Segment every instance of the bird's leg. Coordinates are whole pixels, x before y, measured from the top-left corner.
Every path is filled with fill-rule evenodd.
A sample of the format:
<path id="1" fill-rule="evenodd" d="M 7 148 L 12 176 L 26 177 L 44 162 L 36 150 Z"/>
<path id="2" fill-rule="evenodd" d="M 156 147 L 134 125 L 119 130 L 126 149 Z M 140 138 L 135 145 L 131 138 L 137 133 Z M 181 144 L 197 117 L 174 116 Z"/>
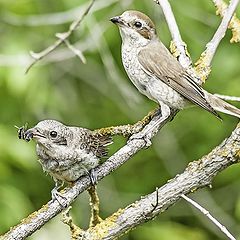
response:
<path id="1" fill-rule="evenodd" d="M 88 189 L 88 192 L 90 196 L 90 201 L 91 215 L 89 227 L 93 227 L 95 226 L 102 221 L 102 220 L 99 215 L 99 198 L 96 189 L 96 185 L 92 186 Z"/>
<path id="2" fill-rule="evenodd" d="M 160 103 L 160 108 L 157 115 L 156 113 L 155 115 L 149 124 L 144 127 L 142 131 L 133 135 L 129 138 L 129 140 L 138 139 L 144 139 L 144 140 L 146 143 L 146 148 L 150 146 L 151 145 L 150 134 L 153 130 L 157 131 L 163 122 L 170 116 L 171 112 L 170 108 L 165 104 L 161 102 Z"/>
<path id="3" fill-rule="evenodd" d="M 52 201 L 55 201 L 56 200 L 61 206 L 65 208 L 66 206 L 65 200 L 66 202 L 66 197 L 65 197 L 58 191 L 62 186 L 63 188 L 64 182 L 54 178 L 55 183 L 55 187 L 52 189 L 51 193 L 52 197 Z"/>
<path id="4" fill-rule="evenodd" d="M 92 186 L 95 186 L 97 183 L 97 179 L 96 174 L 94 170 L 95 169 L 91 169 L 90 171 L 87 170 L 88 175 L 89 175 Z"/>

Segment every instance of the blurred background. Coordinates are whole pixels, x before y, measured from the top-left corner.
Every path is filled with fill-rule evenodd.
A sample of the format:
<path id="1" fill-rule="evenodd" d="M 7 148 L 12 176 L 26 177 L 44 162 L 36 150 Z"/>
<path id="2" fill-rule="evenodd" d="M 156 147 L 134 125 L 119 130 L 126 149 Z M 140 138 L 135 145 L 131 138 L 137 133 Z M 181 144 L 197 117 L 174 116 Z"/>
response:
<path id="1" fill-rule="evenodd" d="M 120 57 L 120 47 L 121 43 L 118 29 L 109 21 L 110 17 L 120 14 L 127 9 L 138 9 L 149 15 L 155 22 L 161 39 L 168 47 L 171 39 L 164 17 L 159 6 L 148 0 L 97 0 L 89 15 L 85 18 L 81 26 L 70 38 L 70 42 L 83 51 L 87 61 L 85 65 L 67 48 L 63 45 L 46 58 L 35 65 L 28 74 L 24 74 L 26 68 L 31 61 L 29 51 L 39 52 L 55 42 L 55 33 L 67 31 L 70 23 L 82 14 L 89 2 L 80 0 L 40 0 L 0 0 L 0 111 L 0 232 L 4 233 L 12 226 L 50 200 L 50 192 L 54 185 L 53 180 L 43 172 L 35 154 L 35 142 L 27 143 L 18 139 L 17 130 L 13 125 L 22 126 L 27 122 L 29 127 L 33 126 L 42 119 L 56 119 L 68 125 L 80 126 L 92 129 L 115 125 L 133 123 L 140 119 L 157 105 L 138 93 L 124 72 Z M 124 207 L 167 182 L 167 180 L 182 172 L 189 162 L 198 159 L 228 137 L 237 124 L 238 119 L 223 114 L 223 123 L 198 107 L 193 107 L 181 112 L 158 133 L 149 149 L 141 151 L 123 166 L 98 184 L 101 206 L 101 216 L 105 218 L 120 208 Z M 224 235 L 200 213 L 182 200 L 154 220 L 141 226 L 122 237 L 121 239 L 156 240 L 160 239 L 191 240 L 225 239 Z M 204 206 L 240 240 L 240 164 L 230 167 L 215 178 L 211 189 L 205 188 L 194 193 L 190 196 Z M 187 0 L 177 1 L 171 0 L 171 4 L 183 38 L 194 61 L 196 61 L 206 44 L 211 39 L 221 19 L 215 15 L 215 9 L 210 0 Z M 230 44 L 231 33 L 228 31 L 218 50 L 213 62 L 212 72 L 205 86 L 210 92 L 231 95 L 240 96 L 240 69 L 239 65 L 240 55 L 239 44 Z M 69 239 L 69 228 L 63 224 L 59 215 L 34 234 L 28 238 L 34 240 L 49 239 Z M 72 212 L 75 222 L 83 228 L 88 227 L 89 217 L 89 207 L 88 196 L 85 192 L 74 202 Z M 121 137 L 114 137 L 115 144 L 110 147 L 110 155 L 118 150 L 127 140 Z M 232 103 L 239 107 L 240 103 Z"/>

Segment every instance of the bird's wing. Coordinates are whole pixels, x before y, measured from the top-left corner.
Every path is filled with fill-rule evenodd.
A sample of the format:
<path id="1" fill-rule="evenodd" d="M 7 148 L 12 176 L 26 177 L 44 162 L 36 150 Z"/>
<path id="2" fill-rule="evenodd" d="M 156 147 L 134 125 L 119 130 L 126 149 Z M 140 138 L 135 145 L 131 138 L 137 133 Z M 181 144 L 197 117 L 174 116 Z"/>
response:
<path id="1" fill-rule="evenodd" d="M 218 114 L 211 106 L 207 101 L 204 94 L 203 90 L 193 79 L 185 70 L 180 64 L 171 54 L 168 50 L 162 43 L 158 41 L 154 41 L 140 51 L 138 55 L 138 59 L 144 71 L 148 74 L 150 74 L 156 77 L 172 88 L 177 92 L 190 101 L 198 105 L 216 116 L 220 118 Z"/>
<path id="2" fill-rule="evenodd" d="M 107 146 L 113 143 L 112 137 L 108 135 L 103 135 L 105 136 L 98 134 L 92 134 L 92 142 L 90 143 L 90 147 L 91 151 L 95 152 L 96 156 L 100 158 L 105 157 L 106 157 L 108 153 L 108 149 Z"/>
<path id="3" fill-rule="evenodd" d="M 78 128 L 78 133 L 80 137 L 80 141 L 78 142 L 78 146 L 82 149 L 86 150 L 88 153 L 91 152 L 99 158 L 106 157 L 108 153 L 108 149 L 107 146 L 113 143 L 112 137 L 108 135 L 102 135 L 88 129 Z"/>

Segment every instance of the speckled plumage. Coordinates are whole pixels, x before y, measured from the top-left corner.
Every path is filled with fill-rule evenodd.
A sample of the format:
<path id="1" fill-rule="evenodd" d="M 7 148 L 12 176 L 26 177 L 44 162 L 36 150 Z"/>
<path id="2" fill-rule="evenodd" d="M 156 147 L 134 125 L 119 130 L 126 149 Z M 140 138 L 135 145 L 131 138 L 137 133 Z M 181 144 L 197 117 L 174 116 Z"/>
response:
<path id="1" fill-rule="evenodd" d="M 161 101 L 170 106 L 179 109 L 183 109 L 188 102 L 179 94 L 170 87 L 163 82 L 159 81 L 156 77 L 154 77 L 150 74 L 146 73 L 139 62 L 138 56 L 139 52 L 146 47 L 140 43 L 137 47 L 133 46 L 131 41 L 128 43 L 123 42 L 122 47 L 122 59 L 123 65 L 128 75 L 132 82 L 141 93 L 145 95 L 150 99 L 158 103 Z"/>
<path id="2" fill-rule="evenodd" d="M 137 11 L 130 10 L 125 12 L 120 16 L 111 18 L 112 22 L 118 25 L 122 39 L 122 61 L 125 69 L 131 81 L 141 93 L 158 103 L 161 107 L 163 115 L 161 121 L 170 114 L 170 108 L 179 109 L 185 108 L 189 103 L 193 103 L 199 106 L 220 118 L 217 111 L 223 112 L 240 118 L 240 110 L 204 90 L 201 86 L 196 83 L 193 78 L 180 64 L 171 54 L 158 38 L 156 32 L 155 26 L 149 17 L 142 13 Z"/>
<path id="3" fill-rule="evenodd" d="M 101 158 L 107 155 L 107 150 L 106 146 L 112 143 L 111 137 L 107 136 L 102 136 L 87 129 L 78 127 L 70 127 L 54 120 L 45 120 L 40 122 L 34 127 L 28 130 L 24 133 L 25 139 L 29 139 L 33 138 L 36 142 L 36 151 L 44 171 L 50 174 L 55 180 L 59 180 L 67 182 L 71 182 L 75 181 L 80 177 L 89 173 L 89 171 L 98 165 Z"/>

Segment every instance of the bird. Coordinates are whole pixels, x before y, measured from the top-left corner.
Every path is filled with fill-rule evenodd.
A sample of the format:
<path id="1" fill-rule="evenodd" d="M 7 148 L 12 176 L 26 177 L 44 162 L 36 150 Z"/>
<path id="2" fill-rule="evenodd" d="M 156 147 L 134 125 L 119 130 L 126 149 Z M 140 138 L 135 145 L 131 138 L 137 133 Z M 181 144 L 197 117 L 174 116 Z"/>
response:
<path id="1" fill-rule="evenodd" d="M 211 113 L 218 118 L 222 119 L 217 112 L 221 112 L 240 118 L 240 110 L 234 106 L 226 102 L 203 89 L 180 63 L 176 59 L 159 39 L 156 32 L 156 28 L 152 20 L 142 12 L 134 10 L 127 10 L 119 16 L 113 17 L 109 20 L 118 26 L 122 40 L 121 53 L 123 65 L 128 76 L 139 92 L 143 94 L 160 105 L 162 117 L 160 121 L 167 119 L 170 114 L 170 109 L 180 110 L 185 108 L 190 105 L 195 104 Z"/>
<path id="2" fill-rule="evenodd" d="M 71 126 L 67 126 L 60 122 L 55 120 L 42 120 L 37 125 L 30 129 L 26 129 L 23 127 L 19 128 L 18 133 L 18 137 L 28 142 L 32 139 L 36 141 L 36 152 L 43 170 L 53 177 L 56 185 L 52 191 L 52 198 L 57 200 L 61 204 L 60 198 L 64 197 L 57 191 L 62 187 L 64 183 L 70 183 L 74 182 L 82 176 L 85 175 L 89 175 L 92 185 L 96 184 L 96 177 L 93 169 L 98 166 L 101 158 L 107 156 L 108 151 L 107 146 L 113 143 L 111 136 L 107 135 L 102 135 L 94 131 L 84 128 Z"/>

